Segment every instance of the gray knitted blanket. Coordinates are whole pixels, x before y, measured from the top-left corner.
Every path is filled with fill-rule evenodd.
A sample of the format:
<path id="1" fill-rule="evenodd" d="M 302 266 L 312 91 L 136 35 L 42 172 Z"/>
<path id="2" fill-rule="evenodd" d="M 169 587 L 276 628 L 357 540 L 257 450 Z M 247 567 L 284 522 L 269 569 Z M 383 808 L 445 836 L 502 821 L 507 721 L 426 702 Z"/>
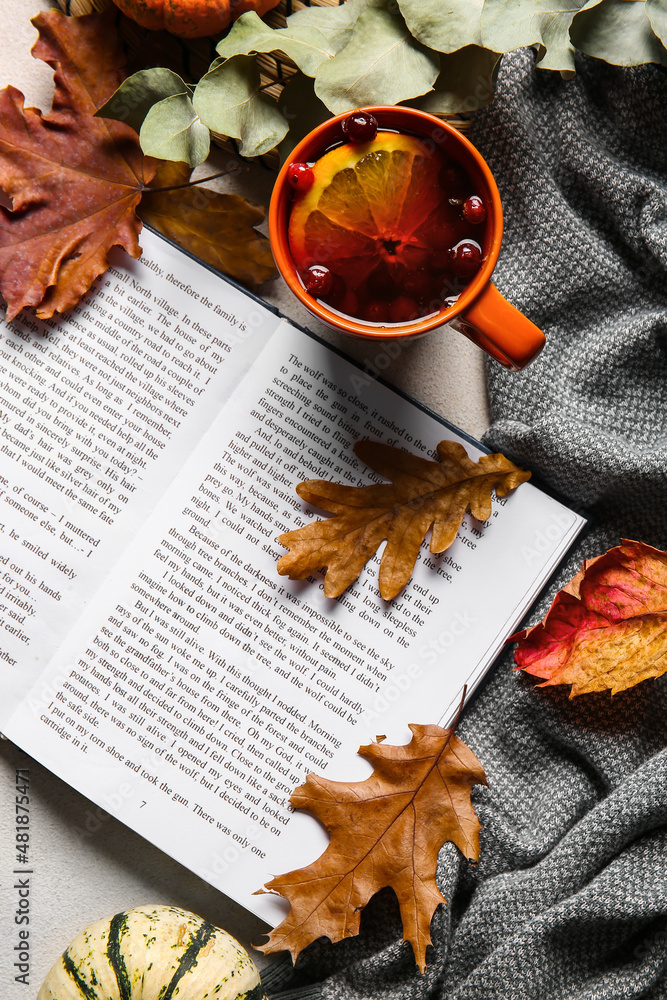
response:
<path id="1" fill-rule="evenodd" d="M 483 825 L 479 865 L 471 868 L 449 843 L 439 855 L 439 885 L 449 904 L 435 913 L 426 975 L 417 973 L 409 944 L 404 944 L 395 896 L 386 889 L 365 909 L 359 937 L 334 945 L 318 941 L 300 957 L 295 973 L 281 961 L 263 977 L 271 997 L 321 997 L 347 1000 L 440 997 L 456 1000 L 607 1000 L 667 997 L 667 676 L 618 695 L 586 695 L 572 701 L 561 689 L 539 690 L 529 678 L 513 672 L 511 649 L 501 660 L 462 720 L 458 732 L 483 762 L 491 787 L 474 789 L 473 800 Z M 485 443 L 535 471 L 542 480 L 594 515 L 594 528 L 560 571 L 557 587 L 572 576 L 582 561 L 629 537 L 667 549 L 667 73 L 653 66 L 622 70 L 582 57 L 573 82 L 534 68 L 533 54 L 524 50 L 505 59 L 494 104 L 476 117 L 474 139 L 496 175 L 505 207 L 506 236 L 495 278 L 500 290 L 545 330 L 549 344 L 535 366 L 517 376 L 490 364 L 488 375 L 493 421 Z M 553 590 L 530 617 L 533 622 L 546 612 Z"/>

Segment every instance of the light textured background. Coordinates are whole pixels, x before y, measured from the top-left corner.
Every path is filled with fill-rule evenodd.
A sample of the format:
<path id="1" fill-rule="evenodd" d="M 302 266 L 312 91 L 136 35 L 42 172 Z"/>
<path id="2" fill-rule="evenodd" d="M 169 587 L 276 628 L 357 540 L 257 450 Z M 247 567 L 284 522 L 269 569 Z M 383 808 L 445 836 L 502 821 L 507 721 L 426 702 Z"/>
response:
<path id="1" fill-rule="evenodd" d="M 36 997 L 41 980 L 72 937 L 84 926 L 103 915 L 146 902 L 165 902 L 191 909 L 227 929 L 245 944 L 260 940 L 264 924 L 112 818 L 100 822 L 96 808 L 7 741 L 0 743 L 0 996 L 4 1000 L 21 1000 Z M 467 431 L 479 437 L 489 424 L 481 353 L 461 336 L 448 330 L 434 333 L 405 349 L 390 365 L 382 350 L 325 331 L 311 319 L 279 279 L 265 287 L 265 297 L 290 316 L 325 336 L 355 358 L 377 363 L 386 378 Z M 27 104 L 49 111 L 52 91 L 52 70 L 29 55 L 36 33 L 29 20 L 36 13 L 53 5 L 39 0 L 0 0 L 0 86 L 11 84 L 24 92 Z M 14 982 L 13 949 L 17 939 L 14 918 L 17 895 L 14 883 L 14 768 L 29 767 L 31 786 L 31 936 L 32 969 L 29 987 Z M 259 167 L 251 167 L 231 179 L 223 189 L 236 190 L 267 206 L 272 176 Z M 215 162 L 224 165 L 230 156 L 217 152 Z M 261 965 L 267 961 L 256 952 L 255 959 Z"/>

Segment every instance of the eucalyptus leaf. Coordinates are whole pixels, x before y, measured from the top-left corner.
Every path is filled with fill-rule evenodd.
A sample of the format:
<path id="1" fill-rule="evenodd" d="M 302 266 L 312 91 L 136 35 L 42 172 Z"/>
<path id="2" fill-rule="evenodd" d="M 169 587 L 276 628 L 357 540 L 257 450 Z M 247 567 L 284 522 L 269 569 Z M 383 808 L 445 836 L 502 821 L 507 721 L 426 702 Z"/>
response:
<path id="1" fill-rule="evenodd" d="M 208 158 L 210 147 L 210 130 L 202 124 L 194 109 L 192 101 L 187 94 L 179 94 L 167 98 L 153 105 L 146 116 L 140 131 L 140 143 L 144 153 L 164 160 L 184 161 L 194 168 Z"/>
<path id="2" fill-rule="evenodd" d="M 289 124 L 289 131 L 278 147 L 281 161 L 284 162 L 289 156 L 296 145 L 314 128 L 330 117 L 330 112 L 314 93 L 314 83 L 312 79 L 300 73 L 296 73 L 284 87 L 278 100 L 278 105 L 284 117 Z"/>
<path id="3" fill-rule="evenodd" d="M 482 45 L 481 17 L 484 0 L 448 0 L 445 11 L 442 0 L 398 0 L 398 5 L 412 34 L 421 42 L 431 48 L 447 53 L 452 52 L 472 44 Z"/>
<path id="4" fill-rule="evenodd" d="M 588 2 L 572 23 L 571 38 L 576 47 L 585 53 L 619 66 L 632 66 L 647 63 L 659 63 L 667 66 L 667 51 L 653 31 L 644 0 L 604 0 L 595 6 Z"/>
<path id="5" fill-rule="evenodd" d="M 315 28 L 306 24 L 282 29 L 273 29 L 263 22 L 255 11 L 249 11 L 237 19 L 228 35 L 218 43 L 216 50 L 221 58 L 226 58 L 253 53 L 283 51 L 306 74 L 312 77 L 323 60 L 330 59 L 334 53 L 326 37 Z"/>
<path id="6" fill-rule="evenodd" d="M 327 39 L 331 52 L 337 52 L 347 44 L 357 20 L 362 11 L 368 8 L 388 9 L 396 10 L 396 0 L 348 0 L 339 6 L 310 6 L 293 13 L 287 19 L 287 25 L 290 30 L 314 27 Z"/>
<path id="7" fill-rule="evenodd" d="M 485 47 L 503 53 L 524 46 L 538 45 L 539 49 L 539 64 L 541 68 L 574 72 L 574 49 L 569 32 L 573 17 L 585 5 L 585 0 L 485 0 L 481 18 L 482 42 Z M 602 0 L 590 0 L 592 6 Z"/>
<path id="8" fill-rule="evenodd" d="M 361 106 L 379 104 L 395 104 L 423 94 L 431 89 L 439 71 L 439 57 L 436 53 L 425 48 L 413 38 L 400 14 L 370 7 L 359 15 L 347 45 L 330 60 L 320 65 L 315 80 L 315 93 L 335 115 Z"/>
<path id="9" fill-rule="evenodd" d="M 139 132 L 146 116 L 154 105 L 169 97 L 189 94 L 189 89 L 180 76 L 168 69 L 159 67 L 139 71 L 126 79 L 103 106 L 96 111 L 95 116 L 124 122 Z"/>
<path id="10" fill-rule="evenodd" d="M 201 78 L 195 90 L 193 100 L 194 108 L 203 123 L 213 131 L 240 140 L 240 154 L 247 157 L 262 155 L 275 147 L 284 137 L 289 127 L 276 102 L 262 92 L 259 69 L 253 56 L 237 55 L 218 65 Z"/>
<path id="11" fill-rule="evenodd" d="M 501 58 L 499 54 L 471 44 L 455 52 L 441 55 L 441 69 L 433 90 L 413 101 L 408 103 L 412 106 L 432 114 L 450 114 L 471 112 L 486 105 L 493 99 L 497 74 Z"/>
<path id="12" fill-rule="evenodd" d="M 646 0 L 645 9 L 653 30 L 664 45 L 667 45 L 667 0 Z"/>

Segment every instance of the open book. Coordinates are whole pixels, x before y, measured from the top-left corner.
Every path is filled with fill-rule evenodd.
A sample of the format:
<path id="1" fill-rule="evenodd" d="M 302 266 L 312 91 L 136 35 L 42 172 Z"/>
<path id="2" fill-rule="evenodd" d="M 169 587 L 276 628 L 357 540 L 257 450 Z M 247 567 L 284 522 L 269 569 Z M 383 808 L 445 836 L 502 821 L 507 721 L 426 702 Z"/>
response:
<path id="1" fill-rule="evenodd" d="M 423 547 L 411 582 L 399 598 L 387 605 L 377 591 L 377 559 L 368 564 L 357 583 L 336 601 L 324 597 L 320 578 L 294 583 L 276 574 L 277 536 L 319 515 L 300 502 L 294 487 L 305 478 L 330 478 L 357 485 L 379 480 L 353 456 L 353 441 L 369 436 L 428 456 L 443 437 L 461 441 L 474 460 L 484 449 L 274 313 L 155 234 L 143 230 L 144 256 L 135 262 L 119 251 L 88 297 L 67 317 L 43 323 L 26 317 L 1 326 L 0 357 L 0 731 L 67 782 L 186 866 L 273 924 L 283 918 L 286 904 L 274 895 L 252 895 L 273 875 L 310 863 L 326 847 L 326 834 L 311 816 L 290 811 L 288 796 L 310 770 L 341 780 L 363 779 L 370 770 L 356 748 L 382 732 L 394 744 L 409 741 L 408 723 L 449 723 L 465 683 L 472 692 L 586 521 L 530 483 L 498 501 L 485 525 L 466 516 L 454 545 L 438 558 Z"/>

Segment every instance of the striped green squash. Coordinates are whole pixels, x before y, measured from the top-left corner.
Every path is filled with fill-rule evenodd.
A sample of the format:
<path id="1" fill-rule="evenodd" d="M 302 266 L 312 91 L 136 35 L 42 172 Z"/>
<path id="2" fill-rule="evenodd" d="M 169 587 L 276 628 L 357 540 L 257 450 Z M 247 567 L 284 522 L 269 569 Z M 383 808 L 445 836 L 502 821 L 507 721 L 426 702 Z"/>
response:
<path id="1" fill-rule="evenodd" d="M 41 987 L 37 1000 L 266 1000 L 260 981 L 259 972 L 247 953 L 230 934 L 188 911 L 165 905 L 147 905 L 134 908 L 100 920 L 79 933 L 50 971 Z"/>

